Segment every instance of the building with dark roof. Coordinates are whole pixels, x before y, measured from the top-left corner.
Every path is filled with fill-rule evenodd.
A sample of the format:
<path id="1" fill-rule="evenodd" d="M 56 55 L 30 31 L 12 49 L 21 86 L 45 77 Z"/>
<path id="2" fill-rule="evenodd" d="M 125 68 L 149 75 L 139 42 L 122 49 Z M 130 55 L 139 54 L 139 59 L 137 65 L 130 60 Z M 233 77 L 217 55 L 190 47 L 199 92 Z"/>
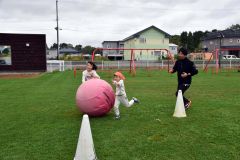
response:
<path id="1" fill-rule="evenodd" d="M 205 51 L 212 52 L 216 50 L 217 49 L 226 49 L 229 51 L 221 51 L 222 55 L 227 55 L 227 54 L 231 55 L 235 55 L 238 57 L 240 57 L 240 51 L 235 49 L 240 49 L 240 32 L 239 28 L 238 30 L 227 29 L 227 30 L 212 32 L 209 33 L 201 39 L 202 43 L 202 47 Z"/>

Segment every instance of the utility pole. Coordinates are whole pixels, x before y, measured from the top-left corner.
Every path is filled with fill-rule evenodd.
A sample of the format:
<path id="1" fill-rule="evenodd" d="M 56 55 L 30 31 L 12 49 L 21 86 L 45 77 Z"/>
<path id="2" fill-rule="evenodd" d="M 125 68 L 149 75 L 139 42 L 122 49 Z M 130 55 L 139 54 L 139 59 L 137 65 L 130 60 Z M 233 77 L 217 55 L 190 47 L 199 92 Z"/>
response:
<path id="1" fill-rule="evenodd" d="M 58 13 L 58 0 L 56 0 L 56 17 L 57 27 L 55 28 L 57 32 L 57 60 L 59 60 L 59 24 L 58 20 L 59 22 Z"/>
<path id="2" fill-rule="evenodd" d="M 221 61 L 222 55 L 221 51 L 222 53 L 221 49 L 222 45 L 222 40 L 224 37 L 223 33 L 220 31 L 219 30 L 220 37 L 219 35 L 220 41 L 220 42 L 219 46 L 220 44 L 219 49 L 219 59 L 218 57 L 219 61 L 219 68 L 221 68 Z"/>

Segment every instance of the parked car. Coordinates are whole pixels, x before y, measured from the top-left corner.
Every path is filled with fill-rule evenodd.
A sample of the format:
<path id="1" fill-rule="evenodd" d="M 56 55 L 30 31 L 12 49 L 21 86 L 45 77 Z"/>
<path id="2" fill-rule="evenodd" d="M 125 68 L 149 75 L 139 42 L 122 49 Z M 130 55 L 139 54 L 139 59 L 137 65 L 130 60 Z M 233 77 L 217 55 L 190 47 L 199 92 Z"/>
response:
<path id="1" fill-rule="evenodd" d="M 0 60 L 0 65 L 5 65 L 6 63 L 6 61 L 4 60 Z"/>
<path id="2" fill-rule="evenodd" d="M 239 58 L 234 55 L 225 55 L 224 54 L 223 59 L 228 59 L 230 60 L 235 59 L 240 59 L 240 58 Z"/>

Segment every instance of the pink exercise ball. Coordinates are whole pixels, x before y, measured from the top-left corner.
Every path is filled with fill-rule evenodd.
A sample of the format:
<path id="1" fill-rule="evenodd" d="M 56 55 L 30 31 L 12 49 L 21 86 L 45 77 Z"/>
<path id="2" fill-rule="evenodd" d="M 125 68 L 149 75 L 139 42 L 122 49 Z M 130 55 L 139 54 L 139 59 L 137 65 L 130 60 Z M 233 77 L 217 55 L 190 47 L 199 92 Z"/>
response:
<path id="1" fill-rule="evenodd" d="M 81 84 L 77 91 L 76 96 L 76 102 L 77 106 L 81 112 L 90 116 L 102 116 L 109 112 L 113 106 L 115 101 L 115 95 L 113 90 L 110 84 L 109 85 L 106 81 L 99 79 L 91 79 Z"/>

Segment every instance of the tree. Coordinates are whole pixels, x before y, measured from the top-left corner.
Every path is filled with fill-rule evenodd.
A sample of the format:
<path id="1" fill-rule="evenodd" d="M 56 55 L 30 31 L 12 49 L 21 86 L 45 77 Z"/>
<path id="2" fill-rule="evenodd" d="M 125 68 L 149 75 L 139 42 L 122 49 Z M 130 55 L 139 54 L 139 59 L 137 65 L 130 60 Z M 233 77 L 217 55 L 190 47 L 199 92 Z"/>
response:
<path id="1" fill-rule="evenodd" d="M 83 48 L 82 49 L 82 53 L 85 54 L 90 54 L 90 56 L 95 48 L 89 45 L 88 45 Z"/>
<path id="2" fill-rule="evenodd" d="M 60 43 L 60 49 L 64 48 L 68 48 L 68 44 L 66 43 Z"/>
<path id="3" fill-rule="evenodd" d="M 57 44 L 55 43 L 49 48 L 52 49 L 57 49 Z"/>
<path id="4" fill-rule="evenodd" d="M 82 45 L 79 44 L 74 47 L 78 52 L 79 50 L 79 53 L 82 49 Z"/>
<path id="5" fill-rule="evenodd" d="M 60 49 L 65 48 L 74 48 L 72 44 L 68 43 L 60 43 L 59 47 Z M 55 43 L 49 48 L 52 49 L 57 49 L 57 44 Z"/>
<path id="6" fill-rule="evenodd" d="M 169 39 L 170 43 L 171 43 L 175 44 L 179 46 L 180 44 L 180 36 L 178 35 L 172 35 L 174 36 L 170 37 L 170 41 Z"/>
<path id="7" fill-rule="evenodd" d="M 194 50 L 194 47 L 193 36 L 192 32 L 190 32 L 188 33 L 187 42 L 187 49 L 191 52 L 195 51 Z"/>
<path id="8" fill-rule="evenodd" d="M 201 31 L 197 31 L 193 33 L 193 42 L 194 50 L 196 51 L 201 49 L 199 45 L 200 45 L 201 41 L 201 39 L 204 35 L 205 34 Z"/>
<path id="9" fill-rule="evenodd" d="M 10 53 L 10 49 L 8 48 L 6 48 L 2 50 L 2 53 L 6 55 L 8 55 Z"/>
<path id="10" fill-rule="evenodd" d="M 204 33 L 204 36 L 208 34 L 209 33 L 210 33 L 207 29 Z"/>
<path id="11" fill-rule="evenodd" d="M 185 47 L 186 48 L 187 48 L 188 38 L 188 33 L 184 31 L 184 32 L 181 33 L 180 38 L 180 42 L 181 46 Z"/>
<path id="12" fill-rule="evenodd" d="M 217 29 L 213 29 L 212 32 L 217 32 L 218 30 Z"/>
<path id="13" fill-rule="evenodd" d="M 74 48 L 72 44 L 68 43 L 67 46 L 67 48 Z"/>
<path id="14" fill-rule="evenodd" d="M 240 29 L 240 24 L 236 24 L 234 25 L 232 24 L 231 26 L 226 29 L 234 29 L 235 30 Z"/>

